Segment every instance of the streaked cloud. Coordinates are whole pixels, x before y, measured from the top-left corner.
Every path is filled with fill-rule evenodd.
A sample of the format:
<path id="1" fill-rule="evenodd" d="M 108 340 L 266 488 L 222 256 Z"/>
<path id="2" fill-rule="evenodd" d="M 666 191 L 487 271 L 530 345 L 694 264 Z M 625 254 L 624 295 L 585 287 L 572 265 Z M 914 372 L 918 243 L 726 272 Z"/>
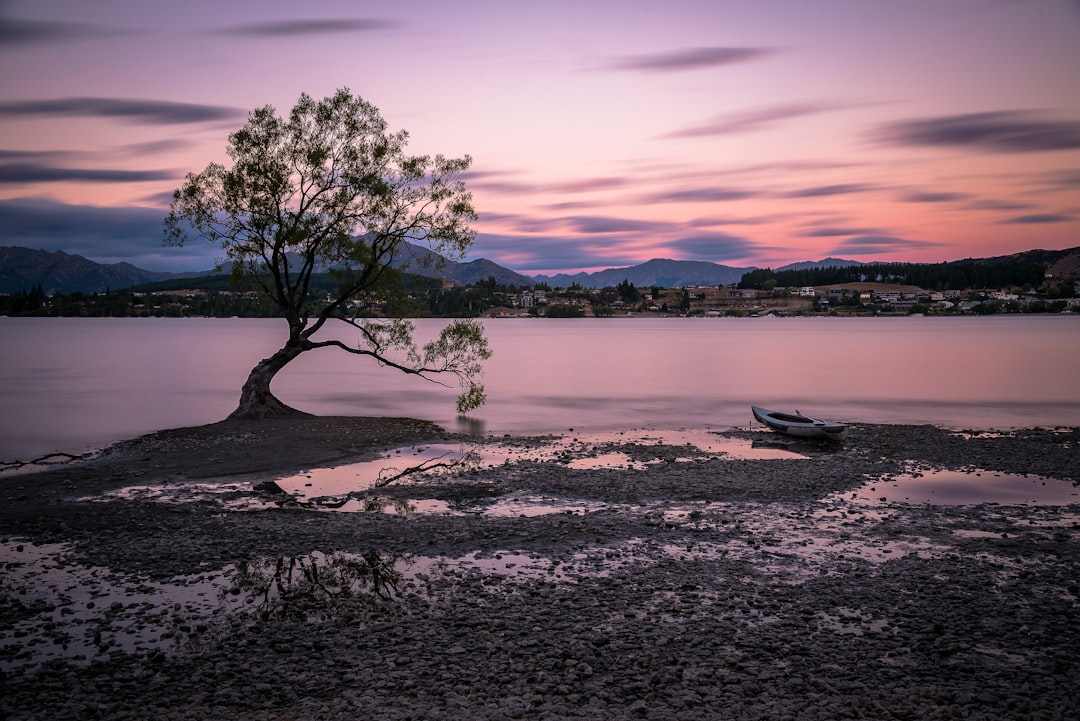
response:
<path id="1" fill-rule="evenodd" d="M 126 170 L 91 168 L 92 169 L 59 167 L 49 165 L 29 163 L 10 163 L 0 165 L 0 185 L 10 184 L 57 182 L 123 183 L 165 180 L 179 177 L 175 171 L 153 170 Z"/>
<path id="2" fill-rule="evenodd" d="M 668 224 L 622 218 L 591 216 L 577 216 L 565 219 L 577 232 L 591 234 L 630 233 L 655 232 L 664 228 Z"/>
<path id="3" fill-rule="evenodd" d="M 623 267 L 643 262 L 638 256 L 620 252 L 623 248 L 620 244 L 583 242 L 581 238 L 551 235 L 529 236 L 478 232 L 470 257 L 499 258 L 498 262 L 519 272 L 527 273 L 555 269 L 574 269 Z"/>
<path id="4" fill-rule="evenodd" d="M 146 269 L 193 271 L 212 268 L 219 251 L 211 244 L 193 242 L 181 248 L 167 248 L 162 246 L 164 211 L 141 207 L 103 207 L 66 204 L 48 200 L 24 198 L 0 201 L 0 227 L 4 227 L 4 245 L 65 252 L 84 256 L 103 263 L 128 262 Z"/>
<path id="5" fill-rule="evenodd" d="M 861 227 L 826 226 L 807 229 L 800 234 L 805 237 L 834 237 L 857 236 L 871 236 L 880 234 L 879 230 Z"/>
<path id="6" fill-rule="evenodd" d="M 1044 180 L 1045 184 L 1053 188 L 1061 189 L 1065 190 L 1080 189 L 1080 169 L 1071 169 L 1056 171 L 1046 174 Z"/>
<path id="7" fill-rule="evenodd" d="M 1017 211 L 1030 209 L 1036 207 L 1032 203 L 1020 202 L 1011 200 L 989 199 L 978 199 L 965 204 L 965 207 L 974 210 L 1007 211 Z"/>
<path id="8" fill-rule="evenodd" d="M 726 262 L 732 259 L 738 259 L 745 258 L 762 250 L 759 246 L 745 238 L 724 233 L 704 233 L 696 235 L 684 237 L 663 244 L 668 248 L 678 251 L 679 259 L 688 260 L 701 260 L 713 262 Z"/>
<path id="9" fill-rule="evenodd" d="M 784 193 L 784 197 L 794 198 L 821 197 L 843 195 L 870 192 L 879 189 L 879 186 L 861 183 L 848 183 L 844 184 L 834 184 L 810 187 Z"/>
<path id="10" fill-rule="evenodd" d="M 693 219 L 687 223 L 692 227 L 740 226 L 745 225 L 761 225 L 779 222 L 784 219 L 782 215 L 779 214 L 775 215 L 749 216 L 709 216 Z"/>
<path id="11" fill-rule="evenodd" d="M 1058 213 L 1040 213 L 1038 214 L 1029 214 L 1018 216 L 1002 221 L 1003 224 L 1047 224 L 1069 222 L 1077 218 L 1071 215 Z"/>
<path id="12" fill-rule="evenodd" d="M 970 196 L 964 193 L 952 192 L 914 191 L 903 195 L 901 199 L 905 202 L 920 203 L 941 203 L 956 202 L 968 199 Z"/>
<path id="13" fill-rule="evenodd" d="M 44 117 L 87 117 L 118 118 L 142 124 L 157 125 L 199 123 L 247 118 L 247 111 L 223 106 L 154 100 L 83 97 L 71 97 L 45 100 L 0 101 L 0 116 Z"/>
<path id="14" fill-rule="evenodd" d="M 238 25 L 224 28 L 218 32 L 224 34 L 253 37 L 273 38 L 380 31 L 397 27 L 396 23 L 386 20 L 369 18 L 365 19 L 349 18 L 351 19 L 300 19 L 262 22 Z"/>
<path id="15" fill-rule="evenodd" d="M 821 104 L 808 103 L 773 106 L 739 113 L 717 116 L 711 120 L 698 125 L 690 126 L 664 135 L 665 138 L 696 138 L 749 132 L 767 129 L 787 120 L 844 109 L 851 106 L 843 103 Z"/>
<path id="16" fill-rule="evenodd" d="M 654 194 L 649 197 L 649 202 L 696 202 L 735 201 L 757 196 L 759 192 L 746 189 L 710 187 L 677 190 Z"/>
<path id="17" fill-rule="evenodd" d="M 940 246 L 941 244 L 928 241 L 922 241 L 886 235 L 863 235 L 850 238 L 840 243 L 828 252 L 831 254 L 840 253 L 860 255 L 887 254 L 902 251 L 916 250 Z"/>
<path id="18" fill-rule="evenodd" d="M 6 17 L 0 3 L 0 50 L 50 43 L 62 43 L 85 38 L 106 37 L 118 34 L 115 30 L 87 24 L 62 22 L 22 20 L 10 17 Z"/>
<path id="19" fill-rule="evenodd" d="M 994 152 L 1035 152 L 1080 149 L 1080 122 L 1044 119 L 1040 113 L 1029 111 L 998 111 L 945 116 L 934 118 L 901 121 L 884 125 L 876 132 L 876 137 L 883 142 L 903 145 L 970 148 Z"/>
<path id="20" fill-rule="evenodd" d="M 757 47 L 694 47 L 669 52 L 626 56 L 613 60 L 608 67 L 618 70 L 653 72 L 659 73 L 688 71 L 706 68 L 724 66 L 755 60 L 775 53 L 776 49 Z"/>
<path id="21" fill-rule="evenodd" d="M 620 177 L 587 177 L 576 181 L 570 181 L 553 184 L 544 188 L 549 191 L 574 193 L 585 192 L 593 192 L 617 189 L 625 187 L 631 182 L 627 179 Z"/>

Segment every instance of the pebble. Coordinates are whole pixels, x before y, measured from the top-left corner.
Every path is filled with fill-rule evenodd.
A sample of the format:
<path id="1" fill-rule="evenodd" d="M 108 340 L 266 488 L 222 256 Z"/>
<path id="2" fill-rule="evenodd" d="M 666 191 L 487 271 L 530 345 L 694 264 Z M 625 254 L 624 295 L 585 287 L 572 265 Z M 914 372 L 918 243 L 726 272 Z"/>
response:
<path id="1" fill-rule="evenodd" d="M 496 469 L 469 476 L 505 495 L 524 491 L 610 503 L 604 512 L 497 519 L 480 515 L 401 518 L 291 510 L 228 512 L 207 503 L 180 513 L 150 502 L 85 503 L 60 522 L 47 516 L 34 523 L 5 522 L 0 535 L 28 553 L 44 543 L 68 543 L 67 569 L 109 569 L 91 582 L 100 591 L 113 581 L 130 599 L 33 606 L 34 588 L 0 590 L 0 718 L 16 720 L 121 719 L 280 721 L 286 719 L 794 719 L 1069 719 L 1080 709 L 1080 528 L 1080 507 L 892 505 L 837 514 L 834 493 L 849 491 L 869 476 L 899 469 L 914 456 L 962 467 L 973 454 L 982 468 L 1052 467 L 1056 476 L 1080 480 L 1076 457 L 1056 451 L 1055 436 L 1031 432 L 1024 442 L 959 441 L 932 428 L 864 426 L 844 450 L 802 460 L 656 464 L 644 470 L 579 471 L 552 464 Z M 362 594 L 261 605 L 241 578 L 215 575 L 241 559 L 351 559 L 375 549 L 407 573 L 410 561 L 434 558 L 386 600 Z M 196 589 L 195 576 L 220 582 L 221 598 L 148 600 L 158 583 Z M 22 642 L 43 633 L 70 646 L 41 663 Z M 148 640 L 130 645 L 125 636 L 142 628 Z M 320 562 L 321 582 L 331 582 L 330 567 Z M 79 609 L 68 617 L 45 608 Z"/>

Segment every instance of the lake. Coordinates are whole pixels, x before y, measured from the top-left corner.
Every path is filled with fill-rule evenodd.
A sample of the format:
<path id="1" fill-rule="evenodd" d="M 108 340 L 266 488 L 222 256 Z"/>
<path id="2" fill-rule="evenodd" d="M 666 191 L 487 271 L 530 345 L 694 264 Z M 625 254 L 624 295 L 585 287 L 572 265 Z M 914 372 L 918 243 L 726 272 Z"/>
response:
<path id="1" fill-rule="evenodd" d="M 286 403 L 316 414 L 426 417 L 452 430 L 481 429 L 489 433 L 535 433 L 643 428 L 690 428 L 750 426 L 750 403 L 851 422 L 920 423 L 979 429 L 1080 424 L 1080 315 L 1009 317 L 800 318 L 692 319 L 683 318 L 485 319 L 493 354 L 484 378 L 490 400 L 465 423 L 456 418 L 453 406 L 457 391 L 330 349 L 305 354 L 279 375 L 273 390 Z M 1 318 L 0 460 L 28 459 L 55 451 L 78 452 L 159 429 L 216 422 L 234 409 L 240 386 L 254 363 L 274 352 L 285 338 L 284 321 L 272 319 Z M 447 321 L 417 320 L 418 338 L 431 338 Z"/>

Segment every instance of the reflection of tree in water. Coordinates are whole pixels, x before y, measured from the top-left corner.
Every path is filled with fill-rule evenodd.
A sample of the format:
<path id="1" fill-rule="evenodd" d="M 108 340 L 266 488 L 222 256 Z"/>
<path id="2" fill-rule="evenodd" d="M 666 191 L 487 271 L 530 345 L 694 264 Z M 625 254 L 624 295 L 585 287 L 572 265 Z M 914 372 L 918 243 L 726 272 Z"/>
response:
<path id="1" fill-rule="evenodd" d="M 311 620 L 337 617 L 357 607 L 373 607 L 391 599 L 398 591 L 402 576 L 396 565 L 406 557 L 402 554 L 386 553 L 373 550 L 358 554 L 336 552 L 331 554 L 313 553 L 307 556 L 268 557 L 237 563 L 232 594 L 247 593 L 247 603 L 252 604 L 263 619 L 276 618 Z"/>
<path id="2" fill-rule="evenodd" d="M 462 446 L 458 452 L 448 452 L 415 465 L 403 468 L 389 467 L 381 470 L 369 489 L 349 492 L 341 496 L 327 497 L 311 497 L 306 504 L 326 508 L 341 508 L 351 500 L 357 500 L 360 505 L 359 512 L 372 513 L 381 513 L 390 508 L 399 515 L 407 516 L 413 512 L 414 507 L 408 499 L 370 495 L 370 490 L 383 488 L 393 483 L 415 475 L 451 475 L 459 471 L 476 469 L 482 464 L 483 457 L 478 448 Z"/>
<path id="3" fill-rule="evenodd" d="M 456 454 L 449 452 L 443 454 L 435 458 L 426 460 L 418 465 L 408 467 L 404 469 L 389 468 L 382 470 L 373 485 L 376 488 L 384 487 L 393 482 L 414 474 L 433 474 L 437 473 L 450 474 L 462 470 L 468 470 L 478 467 L 483 457 L 476 447 L 462 447 Z"/>

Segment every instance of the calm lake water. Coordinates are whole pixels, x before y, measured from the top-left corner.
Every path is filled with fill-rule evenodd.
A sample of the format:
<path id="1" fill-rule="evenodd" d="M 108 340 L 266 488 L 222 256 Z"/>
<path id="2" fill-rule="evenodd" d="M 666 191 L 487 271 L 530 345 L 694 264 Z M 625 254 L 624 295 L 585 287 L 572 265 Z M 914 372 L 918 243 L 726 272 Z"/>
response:
<path id="1" fill-rule="evenodd" d="M 316 414 L 409 416 L 430 419 L 450 429 L 481 429 L 493 434 L 612 430 L 622 428 L 689 428 L 749 426 L 751 403 L 852 422 L 922 423 L 980 429 L 1041 425 L 1080 425 L 1080 316 L 843 319 L 811 318 L 703 319 L 657 318 L 569 319 L 497 319 L 485 321 L 494 355 L 484 376 L 490 402 L 462 424 L 452 409 L 457 392 L 330 349 L 306 354 L 275 380 L 275 394 L 291 405 Z M 232 412 L 249 368 L 279 347 L 284 338 L 284 321 L 255 319 L 141 319 L 5 318 L 0 318 L 0 460 L 27 459 L 53 451 L 77 452 L 154 430 L 215 422 Z M 431 338 L 446 321 L 418 320 L 418 337 Z"/>

